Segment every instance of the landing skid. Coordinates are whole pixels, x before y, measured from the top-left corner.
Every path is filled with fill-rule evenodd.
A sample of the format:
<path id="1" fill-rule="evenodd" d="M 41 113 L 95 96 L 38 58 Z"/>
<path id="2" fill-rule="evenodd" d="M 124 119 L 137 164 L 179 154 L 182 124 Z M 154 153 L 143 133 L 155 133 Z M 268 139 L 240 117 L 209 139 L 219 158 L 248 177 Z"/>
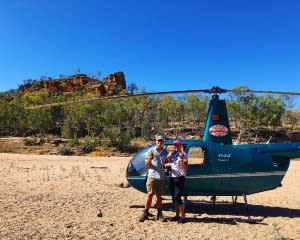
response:
<path id="1" fill-rule="evenodd" d="M 248 204 L 247 202 L 247 198 L 246 194 L 241 195 L 243 196 L 244 200 L 247 213 L 248 219 L 249 224 L 251 221 L 249 210 Z M 236 195 L 237 196 L 232 196 L 232 203 L 234 206 L 237 202 L 237 200 L 238 196 Z"/>
<path id="2" fill-rule="evenodd" d="M 245 204 L 248 217 L 248 222 L 251 223 L 251 220 L 248 206 L 246 194 L 243 194 L 243 196 Z"/>

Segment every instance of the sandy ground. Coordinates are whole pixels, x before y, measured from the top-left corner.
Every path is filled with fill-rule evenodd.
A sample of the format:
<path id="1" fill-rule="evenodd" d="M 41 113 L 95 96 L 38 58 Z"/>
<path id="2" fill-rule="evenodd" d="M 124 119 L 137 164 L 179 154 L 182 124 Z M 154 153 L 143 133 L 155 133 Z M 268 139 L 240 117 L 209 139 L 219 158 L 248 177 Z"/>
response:
<path id="1" fill-rule="evenodd" d="M 182 225 L 169 221 L 163 223 L 151 220 L 139 224 L 138 219 L 142 211 L 145 194 L 139 192 L 130 187 L 126 187 L 125 171 L 129 158 L 104 157 L 74 157 L 10 154 L 0 153 L 0 239 L 163 239 L 300 239 L 300 161 L 293 161 L 283 182 L 283 187 L 275 190 L 248 196 L 250 212 L 255 223 L 249 224 L 245 215 L 244 205 L 240 204 L 232 206 L 230 197 L 218 197 L 216 204 L 209 203 L 209 197 L 190 197 L 187 206 L 187 216 L 188 222 Z M 175 214 L 171 209 L 170 198 L 166 197 L 164 201 L 164 215 L 170 218 Z M 156 210 L 151 208 L 151 213 L 156 214 Z M 242 202 L 241 197 L 237 201 Z"/>

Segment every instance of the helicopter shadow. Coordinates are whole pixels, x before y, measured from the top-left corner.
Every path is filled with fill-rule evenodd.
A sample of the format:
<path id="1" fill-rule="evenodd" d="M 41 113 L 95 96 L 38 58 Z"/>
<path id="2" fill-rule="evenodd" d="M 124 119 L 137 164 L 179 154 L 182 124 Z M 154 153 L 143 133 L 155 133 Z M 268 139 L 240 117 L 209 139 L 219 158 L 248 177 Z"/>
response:
<path id="1" fill-rule="evenodd" d="M 227 217 L 219 217 L 215 218 L 213 217 L 202 217 L 197 218 L 196 217 L 192 218 L 186 218 L 187 220 L 187 222 L 202 223 L 212 223 L 223 224 L 232 225 L 236 225 L 239 223 L 257 224 L 264 225 L 268 225 L 267 223 L 263 223 L 264 218 L 258 219 L 251 219 L 251 221 L 248 220 L 247 217 L 243 218 L 235 217 L 225 218 Z"/>
<path id="2" fill-rule="evenodd" d="M 260 224 L 267 225 L 262 221 L 269 217 L 281 217 L 296 218 L 300 218 L 300 209 L 296 209 L 280 207 L 274 207 L 261 205 L 249 204 L 248 205 L 249 212 L 251 219 L 250 223 L 248 219 L 248 214 L 244 203 L 237 203 L 233 204 L 230 202 L 219 202 L 217 201 L 214 203 L 210 201 L 186 201 L 186 212 L 193 214 L 194 217 L 188 218 L 187 219 L 188 222 L 192 222 L 213 223 L 235 225 L 239 222 L 241 223 Z M 174 212 L 173 204 L 171 202 L 163 202 L 163 207 L 164 211 Z M 142 209 L 145 207 L 142 205 L 131 205 L 130 208 L 138 208 Z M 223 215 L 225 217 L 213 217 L 219 215 Z"/>
<path id="3" fill-rule="evenodd" d="M 216 202 L 214 203 L 206 201 L 196 202 L 198 201 L 188 201 L 186 204 L 186 211 L 197 214 L 201 214 L 205 213 L 209 215 L 236 215 L 238 216 L 243 215 L 243 216 L 247 215 L 246 207 L 244 203 L 237 203 L 233 204 L 229 202 Z M 294 209 L 290 208 L 278 207 L 259 205 L 251 204 L 248 203 L 248 207 L 250 215 L 256 217 L 279 217 L 300 218 L 300 209 Z"/>
<path id="4" fill-rule="evenodd" d="M 187 207 L 186 209 L 187 211 L 185 212 L 193 213 L 194 217 L 188 217 L 186 218 L 187 222 L 202 223 L 214 223 L 232 225 L 237 225 L 238 222 L 243 223 L 258 224 L 267 225 L 267 223 L 265 223 L 261 222 L 266 218 L 264 217 L 263 217 L 259 219 L 253 219 L 249 222 L 248 217 L 247 219 L 246 213 L 240 215 L 243 215 L 243 218 L 235 217 L 228 217 L 230 218 L 224 217 L 201 217 L 201 215 L 205 212 L 201 212 L 198 210 L 192 209 L 191 207 Z M 175 214 L 175 210 L 173 209 L 173 205 L 169 203 L 163 203 L 163 208 L 165 212 L 174 212 Z M 130 208 L 132 208 L 143 209 L 145 205 L 131 205 Z M 222 211 L 219 211 L 219 212 L 214 215 L 223 215 Z M 226 214 L 229 215 L 234 215 L 234 213 L 229 213 L 231 214 Z M 172 221 L 171 217 L 168 221 Z M 199 203 L 197 203 L 197 208 L 199 205 Z M 152 206 L 153 209 L 156 206 Z"/>

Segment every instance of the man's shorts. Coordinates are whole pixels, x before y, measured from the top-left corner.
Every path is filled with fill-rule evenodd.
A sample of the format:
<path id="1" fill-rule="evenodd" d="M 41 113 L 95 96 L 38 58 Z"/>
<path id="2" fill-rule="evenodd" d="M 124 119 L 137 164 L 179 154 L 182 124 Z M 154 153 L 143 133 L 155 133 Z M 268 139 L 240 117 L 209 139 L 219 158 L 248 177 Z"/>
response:
<path id="1" fill-rule="evenodd" d="M 162 195 L 164 188 L 164 180 L 159 179 L 155 179 L 148 177 L 147 180 L 146 184 L 147 192 L 153 194 Z"/>

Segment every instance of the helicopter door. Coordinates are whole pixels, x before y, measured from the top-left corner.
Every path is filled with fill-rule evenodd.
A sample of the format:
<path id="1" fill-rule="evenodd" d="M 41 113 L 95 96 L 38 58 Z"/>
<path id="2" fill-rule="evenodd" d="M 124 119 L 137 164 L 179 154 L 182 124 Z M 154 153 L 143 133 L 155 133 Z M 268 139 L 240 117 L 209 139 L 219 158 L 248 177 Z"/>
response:
<path id="1" fill-rule="evenodd" d="M 205 148 L 202 147 L 198 145 L 196 146 L 189 146 L 187 149 L 187 155 L 189 168 L 188 169 L 186 179 L 185 190 L 187 195 L 208 195 L 210 189 L 208 184 L 206 184 L 206 179 L 203 177 L 208 175 L 210 171 L 209 164 L 209 163 L 206 158 Z"/>
<path id="2" fill-rule="evenodd" d="M 209 162 L 205 159 L 207 159 L 206 156 L 205 148 L 204 148 L 200 146 L 190 146 L 187 150 L 187 155 L 189 167 L 187 174 L 188 175 L 208 174 L 209 170 L 209 166 L 208 168 Z"/>

